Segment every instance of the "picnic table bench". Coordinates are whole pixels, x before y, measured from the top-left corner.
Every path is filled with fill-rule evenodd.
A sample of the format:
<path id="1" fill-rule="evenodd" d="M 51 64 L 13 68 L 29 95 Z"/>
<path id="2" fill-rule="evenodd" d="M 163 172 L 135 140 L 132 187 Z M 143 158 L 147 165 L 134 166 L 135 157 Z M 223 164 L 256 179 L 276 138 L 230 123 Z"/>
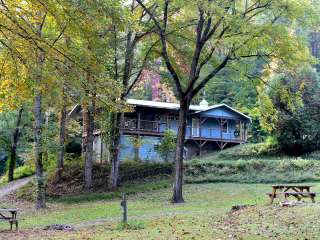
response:
<path id="1" fill-rule="evenodd" d="M 5 209 L 0 209 L 0 220 L 8 221 L 10 224 L 10 230 L 12 230 L 12 227 L 14 223 L 16 227 L 16 230 L 18 230 L 18 222 L 17 215 L 18 209 L 14 209 L 4 208 Z M 9 215 L 10 213 L 11 215 L 11 216 Z"/>
<path id="2" fill-rule="evenodd" d="M 275 198 L 280 195 L 283 195 L 287 201 L 288 196 L 292 196 L 299 200 L 300 202 L 302 198 L 311 198 L 311 199 L 314 204 L 315 200 L 316 194 L 315 192 L 310 192 L 310 188 L 313 186 L 307 185 L 272 185 L 272 192 L 267 194 L 270 198 L 270 203 L 272 204 Z"/>

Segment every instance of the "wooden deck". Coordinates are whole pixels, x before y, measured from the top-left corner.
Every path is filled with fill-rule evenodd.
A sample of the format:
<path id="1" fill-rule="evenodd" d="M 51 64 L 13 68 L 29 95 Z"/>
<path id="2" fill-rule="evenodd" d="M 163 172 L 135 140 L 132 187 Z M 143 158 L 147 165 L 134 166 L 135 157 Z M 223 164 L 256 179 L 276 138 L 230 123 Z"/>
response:
<path id="1" fill-rule="evenodd" d="M 126 119 L 125 124 L 121 129 L 124 134 L 130 135 L 153 136 L 160 136 L 158 137 L 164 136 L 165 129 L 172 129 L 172 125 L 178 126 L 175 124 L 169 124 L 165 122 L 133 119 Z M 219 137 L 214 136 L 214 129 L 206 129 L 208 133 L 204 136 L 201 136 L 202 128 L 199 128 L 198 135 L 192 135 L 192 129 L 188 127 L 186 135 L 186 140 L 202 141 L 217 142 L 221 143 L 222 145 L 225 143 L 237 143 L 239 144 L 247 142 L 245 137 L 236 137 L 232 138 L 232 133 L 227 134 L 231 137 L 227 137 L 219 132 Z"/>

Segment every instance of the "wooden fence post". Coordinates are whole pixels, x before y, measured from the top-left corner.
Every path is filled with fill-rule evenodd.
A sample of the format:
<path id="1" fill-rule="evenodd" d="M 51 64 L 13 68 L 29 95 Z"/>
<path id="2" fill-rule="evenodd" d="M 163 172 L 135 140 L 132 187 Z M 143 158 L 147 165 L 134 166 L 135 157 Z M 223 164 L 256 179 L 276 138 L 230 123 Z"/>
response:
<path id="1" fill-rule="evenodd" d="M 127 215 L 128 211 L 127 206 L 127 198 L 125 193 L 124 195 L 123 193 L 121 202 L 120 204 L 123 209 L 123 223 L 126 224 L 127 224 Z"/>

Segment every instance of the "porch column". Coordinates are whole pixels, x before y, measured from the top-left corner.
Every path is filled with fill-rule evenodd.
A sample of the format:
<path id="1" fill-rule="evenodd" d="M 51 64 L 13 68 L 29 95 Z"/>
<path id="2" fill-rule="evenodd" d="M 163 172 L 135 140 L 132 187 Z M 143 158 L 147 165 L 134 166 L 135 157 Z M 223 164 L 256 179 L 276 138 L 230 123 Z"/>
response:
<path id="1" fill-rule="evenodd" d="M 166 113 L 165 117 L 166 115 L 166 129 L 169 129 L 169 123 L 168 114 Z"/>
<path id="2" fill-rule="evenodd" d="M 140 130 L 140 126 L 141 114 L 142 113 L 138 112 L 138 116 L 137 129 Z"/>
<path id="3" fill-rule="evenodd" d="M 220 117 L 220 136 L 221 140 L 223 137 L 222 128 L 223 130 L 223 121 Z"/>
<path id="4" fill-rule="evenodd" d="M 199 135 L 201 139 L 202 136 L 202 119 L 200 115 L 199 122 Z"/>

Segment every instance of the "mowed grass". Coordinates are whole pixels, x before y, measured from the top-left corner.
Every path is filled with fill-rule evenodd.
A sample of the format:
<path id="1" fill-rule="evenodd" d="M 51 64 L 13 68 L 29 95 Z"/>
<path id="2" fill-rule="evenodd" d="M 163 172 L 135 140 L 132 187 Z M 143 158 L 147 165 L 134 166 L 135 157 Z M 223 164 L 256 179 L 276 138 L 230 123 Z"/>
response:
<path id="1" fill-rule="evenodd" d="M 73 197 L 75 203 L 66 199 L 51 201 L 47 210 L 38 212 L 31 210 L 31 205 L 21 210 L 20 233 L 0 233 L 0 239 L 1 235 L 13 239 L 141 239 L 270 239 L 310 239 L 320 233 L 319 226 L 320 208 L 319 204 L 310 204 L 289 208 L 283 208 L 276 205 L 270 206 L 265 193 L 271 190 L 270 184 L 247 184 L 225 183 L 193 184 L 185 185 L 184 190 L 185 204 L 170 204 L 171 191 L 169 181 L 161 180 L 161 187 L 157 188 L 154 182 L 149 190 L 142 193 L 132 191 L 128 198 L 129 222 L 134 227 L 126 229 L 118 227 L 121 217 L 120 198 L 110 199 L 106 197 L 105 193 L 95 193 L 93 198 L 84 198 L 83 196 Z M 29 229 L 36 228 L 41 228 L 47 225 L 56 223 L 74 225 L 77 231 L 67 232 L 50 232 Z M 243 205 L 241 204 L 257 205 L 231 214 L 230 210 L 233 205 Z M 138 186 L 128 184 L 119 190 L 127 191 Z M 313 191 L 320 192 L 320 185 L 314 183 Z M 1 230 L 8 229 L 8 223 L 0 223 Z M 168 188 L 163 188 L 166 183 Z M 147 183 L 139 183 L 147 186 Z"/>

